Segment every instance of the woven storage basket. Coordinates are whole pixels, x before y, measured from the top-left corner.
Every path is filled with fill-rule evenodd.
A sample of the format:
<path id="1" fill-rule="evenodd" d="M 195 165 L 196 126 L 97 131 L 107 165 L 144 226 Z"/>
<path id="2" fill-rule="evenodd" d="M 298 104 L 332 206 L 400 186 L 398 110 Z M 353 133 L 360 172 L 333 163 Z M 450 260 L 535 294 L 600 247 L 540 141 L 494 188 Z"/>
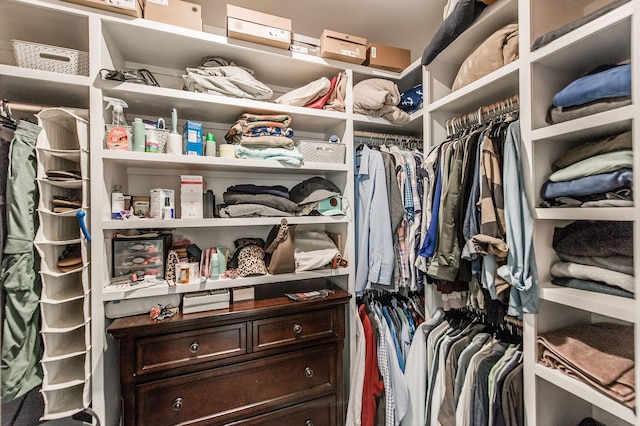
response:
<path id="1" fill-rule="evenodd" d="M 25 68 L 69 74 L 89 76 L 89 62 L 88 53 L 76 50 L 16 40 L 12 40 L 15 58 L 17 66 Z"/>
<path id="2" fill-rule="evenodd" d="M 314 162 L 337 163 L 344 164 L 345 160 L 345 154 L 346 146 L 341 143 L 333 143 L 316 140 L 300 140 L 297 145 L 298 149 L 303 156 L 304 162 Z"/>

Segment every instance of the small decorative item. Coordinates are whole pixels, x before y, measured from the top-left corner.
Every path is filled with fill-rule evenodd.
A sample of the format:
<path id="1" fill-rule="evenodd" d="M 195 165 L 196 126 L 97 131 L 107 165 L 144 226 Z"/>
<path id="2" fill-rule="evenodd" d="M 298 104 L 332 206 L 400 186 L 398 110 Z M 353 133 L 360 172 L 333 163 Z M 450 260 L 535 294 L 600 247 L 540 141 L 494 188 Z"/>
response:
<path id="1" fill-rule="evenodd" d="M 158 321 L 170 318 L 174 316 L 176 312 L 176 308 L 170 308 L 167 306 L 158 305 L 158 307 L 151 308 L 150 315 L 151 319 L 158 320 Z"/>

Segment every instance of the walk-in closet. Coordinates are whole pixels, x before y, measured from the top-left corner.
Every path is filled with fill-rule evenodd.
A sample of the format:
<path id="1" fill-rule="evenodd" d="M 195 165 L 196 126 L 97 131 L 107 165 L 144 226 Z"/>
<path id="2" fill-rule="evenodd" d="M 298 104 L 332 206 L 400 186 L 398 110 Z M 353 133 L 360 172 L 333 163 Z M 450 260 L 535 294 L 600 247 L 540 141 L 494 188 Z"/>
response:
<path id="1" fill-rule="evenodd" d="M 403 426 L 526 425 L 599 426 L 640 425 L 635 402 L 635 360 L 640 358 L 639 306 L 635 299 L 640 248 L 640 209 L 634 202 L 633 170 L 639 166 L 640 70 L 640 0 L 524 0 L 344 1 L 64 0 L 0 0 L 0 160 L 2 329 L 0 382 L 2 425 L 292 425 Z"/>

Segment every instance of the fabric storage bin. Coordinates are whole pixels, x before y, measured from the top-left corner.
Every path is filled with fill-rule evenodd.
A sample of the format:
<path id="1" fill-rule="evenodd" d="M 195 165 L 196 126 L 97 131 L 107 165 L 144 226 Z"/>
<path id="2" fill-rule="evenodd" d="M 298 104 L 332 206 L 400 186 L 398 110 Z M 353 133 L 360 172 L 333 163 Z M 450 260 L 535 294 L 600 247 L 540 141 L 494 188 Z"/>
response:
<path id="1" fill-rule="evenodd" d="M 68 356 L 72 354 L 80 354 L 86 352 L 90 346 L 90 328 L 84 325 L 83 326 L 70 330 L 59 332 L 54 332 L 43 330 L 41 334 L 44 344 L 44 349 L 47 357 L 53 358 L 57 357 Z"/>
<path id="2" fill-rule="evenodd" d="M 44 401 L 44 414 L 41 420 L 54 420 L 68 417 L 89 406 L 91 399 L 91 382 L 88 378 L 84 383 L 59 389 L 54 387 L 50 389 L 43 387 L 41 391 Z"/>
<path id="3" fill-rule="evenodd" d="M 88 378 L 90 373 L 89 358 L 85 352 L 84 354 L 52 359 L 43 358 L 41 363 L 43 368 L 43 388 L 52 387 L 66 387 L 82 383 Z"/>
<path id="4" fill-rule="evenodd" d="M 42 149 L 59 150 L 88 150 L 88 110 L 84 110 L 74 109 L 73 111 L 62 108 L 48 108 L 38 113 L 38 123 L 43 129 L 38 136 L 37 147 Z"/>
<path id="5" fill-rule="evenodd" d="M 41 313 L 43 324 L 43 329 L 70 329 L 78 327 L 86 323 L 89 316 L 89 311 L 88 294 L 82 298 L 68 301 L 64 301 L 60 303 L 47 303 L 41 302 Z"/>
<path id="6" fill-rule="evenodd" d="M 346 146 L 341 143 L 335 143 L 317 140 L 300 140 L 297 145 L 298 149 L 303 156 L 304 162 L 314 162 L 337 163 L 344 164 L 345 158 Z"/>
<path id="7" fill-rule="evenodd" d="M 70 244 L 81 238 L 80 229 L 77 217 L 74 215 L 60 216 L 45 213 L 39 216 L 42 222 L 43 222 L 37 233 L 36 243 L 40 244 L 55 243 L 60 243 L 62 242 Z"/>
<path id="8" fill-rule="evenodd" d="M 12 40 L 13 48 L 17 66 L 25 68 L 68 74 L 89 76 L 89 64 L 88 53 L 76 50 L 30 42 L 16 40 Z"/>
<path id="9" fill-rule="evenodd" d="M 81 298 L 89 292 L 87 279 L 86 283 L 83 278 L 82 270 L 67 275 L 59 276 L 52 276 L 41 272 L 41 281 L 43 282 L 41 298 L 41 302 L 52 303 L 57 303 L 69 300 Z"/>

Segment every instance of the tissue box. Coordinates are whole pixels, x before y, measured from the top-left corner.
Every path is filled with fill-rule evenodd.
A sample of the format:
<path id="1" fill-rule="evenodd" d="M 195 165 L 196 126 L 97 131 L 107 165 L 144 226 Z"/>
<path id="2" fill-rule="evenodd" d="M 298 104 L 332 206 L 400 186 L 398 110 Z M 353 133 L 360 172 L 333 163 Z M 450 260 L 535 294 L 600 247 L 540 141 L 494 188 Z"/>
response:
<path id="1" fill-rule="evenodd" d="M 199 219 L 203 218 L 203 176 L 185 175 L 181 175 L 181 191 L 180 195 L 181 203 L 181 218 L 186 219 L 198 218 Z"/>
<path id="2" fill-rule="evenodd" d="M 288 49 L 291 42 L 292 24 L 290 19 L 280 17 L 228 4 L 227 5 L 227 37 L 248 41 L 284 49 Z"/>
<path id="3" fill-rule="evenodd" d="M 344 164 L 345 160 L 346 146 L 341 143 L 334 143 L 316 140 L 299 140 L 297 147 L 298 149 L 303 156 L 304 162 L 314 162 L 337 163 Z"/>

